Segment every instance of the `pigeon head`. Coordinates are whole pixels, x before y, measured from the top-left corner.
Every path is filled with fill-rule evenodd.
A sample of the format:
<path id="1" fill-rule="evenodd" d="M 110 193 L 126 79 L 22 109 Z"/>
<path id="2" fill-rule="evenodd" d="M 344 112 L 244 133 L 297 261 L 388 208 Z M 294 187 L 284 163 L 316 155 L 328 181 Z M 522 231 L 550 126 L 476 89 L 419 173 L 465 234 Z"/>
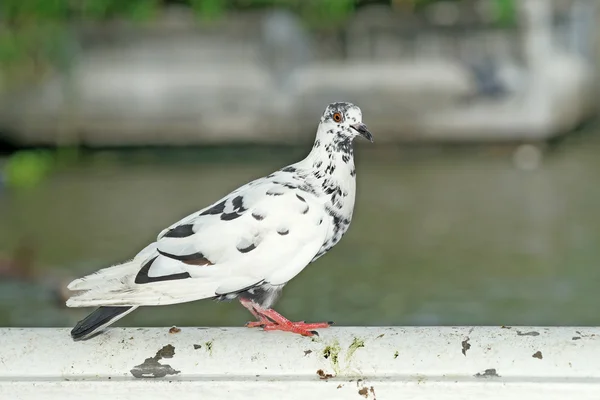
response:
<path id="1" fill-rule="evenodd" d="M 320 122 L 320 128 L 329 134 L 334 135 L 338 138 L 342 137 L 342 140 L 352 140 L 357 136 L 361 136 L 373 143 L 373 137 L 362 120 L 362 113 L 360 108 L 351 103 L 345 102 L 336 102 L 328 105 L 324 112 Z"/>

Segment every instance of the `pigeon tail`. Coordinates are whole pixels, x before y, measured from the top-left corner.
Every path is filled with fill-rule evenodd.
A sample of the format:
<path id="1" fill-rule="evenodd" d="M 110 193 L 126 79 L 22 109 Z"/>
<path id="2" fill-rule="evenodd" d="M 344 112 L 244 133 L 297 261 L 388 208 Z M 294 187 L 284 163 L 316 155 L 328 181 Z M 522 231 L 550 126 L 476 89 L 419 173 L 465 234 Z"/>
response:
<path id="1" fill-rule="evenodd" d="M 136 309 L 138 307 L 99 307 L 85 318 L 77 323 L 75 327 L 71 331 L 71 335 L 74 340 L 86 340 L 92 337 L 106 327 L 110 325 Z"/>

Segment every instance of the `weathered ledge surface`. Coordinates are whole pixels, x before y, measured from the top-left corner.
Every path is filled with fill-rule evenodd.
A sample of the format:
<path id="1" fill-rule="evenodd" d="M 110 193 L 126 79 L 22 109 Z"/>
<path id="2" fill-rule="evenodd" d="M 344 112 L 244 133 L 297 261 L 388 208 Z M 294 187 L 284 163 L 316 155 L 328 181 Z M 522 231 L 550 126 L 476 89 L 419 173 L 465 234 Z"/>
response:
<path id="1" fill-rule="evenodd" d="M 340 327 L 322 330 L 319 337 L 311 338 L 244 328 L 116 328 L 86 342 L 72 342 L 68 329 L 0 329 L 0 399 L 107 399 L 154 399 L 175 398 L 180 400 L 201 398 L 256 399 L 390 399 L 411 398 L 461 399 L 468 398 L 505 399 L 597 399 L 600 392 L 600 328 L 547 327 Z"/>

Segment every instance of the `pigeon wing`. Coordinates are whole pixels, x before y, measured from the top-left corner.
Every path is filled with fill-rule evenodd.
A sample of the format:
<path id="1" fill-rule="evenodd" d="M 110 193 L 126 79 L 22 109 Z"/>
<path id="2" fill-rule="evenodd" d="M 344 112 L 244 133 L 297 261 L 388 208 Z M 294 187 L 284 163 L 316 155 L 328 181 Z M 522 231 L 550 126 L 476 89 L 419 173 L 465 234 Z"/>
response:
<path id="1" fill-rule="evenodd" d="M 69 287 L 76 290 L 88 290 L 71 299 L 74 306 L 123 305 L 162 305 L 197 300 L 240 291 L 264 283 L 276 285 L 284 284 L 300 272 L 315 256 L 330 233 L 330 219 L 326 218 L 324 205 L 317 197 L 294 188 L 289 184 L 262 179 L 244 186 L 206 208 L 185 218 L 161 232 L 156 242 L 145 248 L 131 262 L 99 271 L 94 279 L 88 277 L 73 282 Z"/>

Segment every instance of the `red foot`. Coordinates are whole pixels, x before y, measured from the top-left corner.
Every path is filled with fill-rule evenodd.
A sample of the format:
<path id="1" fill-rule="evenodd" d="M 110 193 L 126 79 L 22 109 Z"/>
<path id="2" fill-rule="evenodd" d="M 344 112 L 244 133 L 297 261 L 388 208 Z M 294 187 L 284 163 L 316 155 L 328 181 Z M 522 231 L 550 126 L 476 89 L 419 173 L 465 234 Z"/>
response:
<path id="1" fill-rule="evenodd" d="M 246 326 L 251 328 L 254 327 L 261 327 L 266 331 L 274 331 L 276 330 L 290 332 L 306 336 L 312 336 L 318 333 L 313 329 L 320 329 L 329 327 L 332 323 L 305 323 L 304 321 L 296 322 L 290 321 L 274 310 L 270 309 L 264 309 L 252 302 L 241 298 L 241 304 L 251 312 L 259 321 L 248 322 Z"/>
<path id="2" fill-rule="evenodd" d="M 314 323 L 292 322 L 288 325 L 282 325 L 274 323 L 264 325 L 263 329 L 266 331 L 273 331 L 277 330 L 299 334 L 303 336 L 312 336 L 318 333 L 314 329 L 326 328 L 331 325 L 327 323 Z"/>
<path id="3" fill-rule="evenodd" d="M 250 328 L 259 327 L 263 327 L 267 325 L 272 324 L 272 321 L 268 320 L 264 318 L 261 317 L 260 316 L 259 321 L 254 321 L 248 322 L 246 323 L 246 327 Z"/>

